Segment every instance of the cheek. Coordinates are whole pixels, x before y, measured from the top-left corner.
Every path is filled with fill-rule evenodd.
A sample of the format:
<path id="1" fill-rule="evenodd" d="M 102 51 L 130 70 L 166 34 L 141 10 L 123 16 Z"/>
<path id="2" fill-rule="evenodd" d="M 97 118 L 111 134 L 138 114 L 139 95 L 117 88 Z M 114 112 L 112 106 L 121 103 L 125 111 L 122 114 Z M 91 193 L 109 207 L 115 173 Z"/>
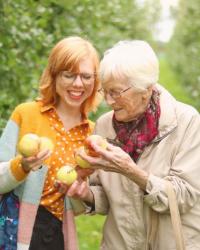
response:
<path id="1" fill-rule="evenodd" d="M 126 100 L 125 104 L 124 102 L 124 107 L 125 111 L 129 114 L 132 114 L 133 115 L 139 111 L 140 107 L 140 103 L 138 99 L 134 99 L 134 100 L 132 99 L 128 99 L 130 100 Z"/>
<path id="2" fill-rule="evenodd" d="M 94 89 L 94 84 L 93 84 L 87 88 L 85 92 L 85 94 L 88 98 L 89 97 L 91 96 Z"/>
<path id="3" fill-rule="evenodd" d="M 63 94 L 64 91 L 63 90 L 59 84 L 56 84 L 55 91 L 56 89 L 56 92 L 59 96 Z"/>

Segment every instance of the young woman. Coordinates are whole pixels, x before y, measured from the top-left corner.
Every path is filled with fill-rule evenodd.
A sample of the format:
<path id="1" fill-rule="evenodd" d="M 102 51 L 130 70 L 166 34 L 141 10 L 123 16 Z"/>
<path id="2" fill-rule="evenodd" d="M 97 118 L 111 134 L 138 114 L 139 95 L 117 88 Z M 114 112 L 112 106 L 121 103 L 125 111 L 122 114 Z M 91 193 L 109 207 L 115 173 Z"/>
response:
<path id="1" fill-rule="evenodd" d="M 58 42 L 52 50 L 49 57 L 48 64 L 42 75 L 39 89 L 40 97 L 35 101 L 21 104 L 15 108 L 0 139 L 0 193 L 4 194 L 12 190 L 20 199 L 17 244 L 16 249 L 45 250 L 61 250 L 66 249 L 73 250 L 77 249 L 76 235 L 73 215 L 83 212 L 83 208 L 80 203 L 72 199 L 68 199 L 65 195 L 59 192 L 54 185 L 56 173 L 61 166 L 68 164 L 75 164 L 74 155 L 74 150 L 82 145 L 85 139 L 93 130 L 93 123 L 87 119 L 88 112 L 94 110 L 97 104 L 97 90 L 99 87 L 98 73 L 99 59 L 97 52 L 90 42 L 79 37 L 68 37 Z M 17 149 L 17 145 L 22 136 L 28 133 L 34 133 L 40 136 L 45 136 L 51 139 L 54 144 L 54 152 L 43 151 L 34 156 L 26 158 L 18 155 Z"/>

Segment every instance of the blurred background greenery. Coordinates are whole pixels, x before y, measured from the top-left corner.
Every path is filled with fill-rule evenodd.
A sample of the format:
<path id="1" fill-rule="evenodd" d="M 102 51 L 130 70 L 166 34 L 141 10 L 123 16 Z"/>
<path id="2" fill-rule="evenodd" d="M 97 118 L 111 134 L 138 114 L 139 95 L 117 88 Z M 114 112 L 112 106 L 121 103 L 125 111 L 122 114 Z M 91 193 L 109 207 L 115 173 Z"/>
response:
<path id="1" fill-rule="evenodd" d="M 47 62 L 47 58 L 50 51 L 57 41 L 69 35 L 78 35 L 89 39 L 95 45 L 101 56 L 103 52 L 119 40 L 130 39 L 144 39 L 150 43 L 160 58 L 160 82 L 175 95 L 177 99 L 190 104 L 200 110 L 199 94 L 200 96 L 200 62 L 199 58 L 200 52 L 200 7 L 199 0 L 179 0 L 177 5 L 171 8 L 171 18 L 175 23 L 174 31 L 171 37 L 166 42 L 158 38 L 158 34 L 157 25 L 161 22 L 162 14 L 162 2 L 168 0 L 100 0 L 14 0 L 0 0 L 0 120 L 0 132 L 2 132 L 6 122 L 14 107 L 19 103 L 33 99 L 37 96 L 38 82 L 41 74 Z M 90 250 L 98 249 L 101 237 L 101 229 L 105 218 L 101 216 L 79 216 L 76 220 L 81 250 L 85 249 Z M 109 109 L 103 101 L 96 113 L 91 113 L 90 118 L 95 121 L 97 117 Z"/>

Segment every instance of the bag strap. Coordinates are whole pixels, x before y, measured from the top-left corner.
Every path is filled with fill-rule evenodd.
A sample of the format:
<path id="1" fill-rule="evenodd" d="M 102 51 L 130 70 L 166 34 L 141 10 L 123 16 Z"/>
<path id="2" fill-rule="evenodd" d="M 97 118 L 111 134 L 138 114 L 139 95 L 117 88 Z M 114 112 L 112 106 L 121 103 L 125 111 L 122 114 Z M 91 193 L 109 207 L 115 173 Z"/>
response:
<path id="1" fill-rule="evenodd" d="M 166 186 L 168 198 L 169 206 L 171 217 L 172 226 L 175 238 L 176 246 L 176 250 L 185 250 L 184 238 L 183 234 L 182 227 L 178 205 L 175 192 L 174 191 L 173 186 L 170 181 L 166 181 Z M 148 229 L 147 236 L 147 241 L 146 250 L 151 250 L 156 241 L 156 238 L 158 226 L 158 213 L 153 210 L 150 207 L 149 212 L 149 216 L 151 219 L 150 228 Z"/>
<path id="2" fill-rule="evenodd" d="M 176 244 L 176 249 L 179 250 L 185 250 L 184 238 L 183 234 L 182 227 L 178 205 L 175 192 L 173 186 L 170 181 L 166 181 L 167 192 L 168 196 L 169 207 L 171 215 L 171 220 L 174 233 Z"/>

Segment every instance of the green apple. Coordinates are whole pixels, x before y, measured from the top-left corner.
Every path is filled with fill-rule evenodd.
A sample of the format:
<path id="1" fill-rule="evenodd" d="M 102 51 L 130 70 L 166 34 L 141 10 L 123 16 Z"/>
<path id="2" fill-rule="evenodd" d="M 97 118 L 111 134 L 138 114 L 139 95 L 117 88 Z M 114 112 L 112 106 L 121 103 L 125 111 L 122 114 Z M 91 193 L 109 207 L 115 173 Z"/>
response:
<path id="1" fill-rule="evenodd" d="M 36 155 L 39 151 L 39 147 L 40 139 L 36 134 L 31 133 L 27 133 L 21 138 L 18 145 L 18 149 L 21 154 L 25 157 L 28 157 Z"/>
<path id="2" fill-rule="evenodd" d="M 40 142 L 39 149 L 40 151 L 47 150 L 47 149 L 51 151 L 53 151 L 54 147 L 54 145 L 50 139 L 46 137 L 40 137 Z"/>
<path id="3" fill-rule="evenodd" d="M 76 153 L 80 153 L 85 151 L 83 146 L 79 148 L 78 149 L 76 152 L 75 156 L 75 160 L 77 164 L 78 165 L 82 168 L 90 168 L 90 166 L 89 162 L 88 162 L 82 158 Z"/>
<path id="4" fill-rule="evenodd" d="M 75 169 L 71 166 L 70 165 L 66 165 L 62 167 L 58 170 L 56 177 L 56 179 L 68 185 L 71 185 L 77 178 L 77 173 Z"/>

